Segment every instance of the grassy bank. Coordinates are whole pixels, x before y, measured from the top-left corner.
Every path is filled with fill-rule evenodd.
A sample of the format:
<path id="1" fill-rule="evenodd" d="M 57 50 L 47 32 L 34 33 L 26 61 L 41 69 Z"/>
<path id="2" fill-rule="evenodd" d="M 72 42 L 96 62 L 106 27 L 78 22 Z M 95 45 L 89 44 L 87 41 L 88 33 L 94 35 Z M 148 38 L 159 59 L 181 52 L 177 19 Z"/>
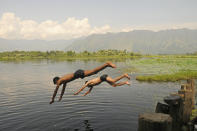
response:
<path id="1" fill-rule="evenodd" d="M 192 112 L 191 117 L 190 115 L 190 120 L 192 120 L 197 117 L 197 109 L 193 109 Z"/>
<path id="2" fill-rule="evenodd" d="M 132 61 L 128 63 L 129 69 L 128 67 L 127 72 L 132 72 L 138 74 L 136 77 L 137 80 L 141 81 L 145 81 L 149 82 L 154 81 L 160 81 L 164 82 L 171 81 L 171 82 L 188 79 L 189 78 L 197 78 L 197 58 L 195 57 L 185 57 L 171 56 L 167 56 L 165 57 L 161 57 L 147 58 L 137 59 Z"/>
<path id="3" fill-rule="evenodd" d="M 109 61 L 118 62 L 122 62 L 126 63 L 127 67 L 123 67 L 125 72 L 130 72 L 138 74 L 136 78 L 137 80 L 142 81 L 173 81 L 184 80 L 190 78 L 197 78 L 197 55 L 193 54 L 187 55 L 142 55 L 138 53 L 129 52 L 125 50 L 99 50 L 101 51 L 94 52 L 90 52 L 86 51 L 82 52 L 66 51 L 68 52 L 60 51 L 51 51 L 47 52 L 33 51 L 23 51 L 1 52 L 0 55 L 0 61 L 12 62 L 31 61 L 42 60 L 61 61 L 65 61 L 63 60 L 70 61 L 80 60 L 87 61 L 94 60 L 102 62 Z"/>
<path id="4" fill-rule="evenodd" d="M 142 76 L 138 76 L 137 75 L 136 80 L 141 81 L 146 81 L 150 82 L 154 81 L 165 82 L 173 82 L 181 80 L 186 80 L 190 78 L 197 78 L 197 71 L 194 71 L 188 70 L 186 71 L 180 71 L 172 74 L 168 74 L 154 75 Z"/>

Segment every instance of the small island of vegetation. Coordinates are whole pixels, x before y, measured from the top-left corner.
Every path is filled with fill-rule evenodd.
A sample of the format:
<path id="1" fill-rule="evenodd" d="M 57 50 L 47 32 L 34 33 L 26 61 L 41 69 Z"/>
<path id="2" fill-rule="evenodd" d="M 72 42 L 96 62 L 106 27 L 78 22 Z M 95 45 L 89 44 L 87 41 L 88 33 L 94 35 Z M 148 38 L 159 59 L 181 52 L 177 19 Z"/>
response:
<path id="1" fill-rule="evenodd" d="M 74 51 L 48 51 L 44 52 L 38 51 L 19 51 L 5 52 L 1 52 L 0 55 L 0 59 L 1 61 L 12 60 L 24 60 L 41 59 L 59 59 L 63 60 L 72 59 L 78 59 L 103 58 L 123 58 L 138 57 L 142 55 L 139 53 L 127 52 L 129 51 L 123 50 L 100 50 L 96 52 L 87 52 L 89 51 L 78 52 L 78 53 Z"/>
<path id="2" fill-rule="evenodd" d="M 127 71 L 130 72 L 137 73 L 136 80 L 141 81 L 145 81 L 150 82 L 154 81 L 165 82 L 173 82 L 181 80 L 185 80 L 191 78 L 197 78 L 197 52 L 191 54 L 177 55 L 143 55 L 139 53 L 129 52 L 125 50 L 100 50 L 96 52 L 91 52 L 85 51 L 81 52 L 69 51 L 48 51 L 44 52 L 38 51 L 23 51 L 1 52 L 0 55 L 0 61 L 19 61 L 23 60 L 27 61 L 36 60 L 73 60 L 80 59 L 87 60 L 91 59 L 96 60 L 100 59 L 111 60 L 121 60 L 125 59 L 132 58 L 132 61 L 125 63 L 129 66 L 128 67 Z"/>

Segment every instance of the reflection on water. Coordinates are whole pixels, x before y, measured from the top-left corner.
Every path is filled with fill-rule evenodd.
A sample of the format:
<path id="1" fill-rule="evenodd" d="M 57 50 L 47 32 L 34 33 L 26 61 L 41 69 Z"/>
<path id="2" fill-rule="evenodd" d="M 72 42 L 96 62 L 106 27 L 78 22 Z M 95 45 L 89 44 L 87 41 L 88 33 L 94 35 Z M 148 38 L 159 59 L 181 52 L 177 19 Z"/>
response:
<path id="1" fill-rule="evenodd" d="M 89 122 L 89 120 L 84 120 L 83 124 L 84 122 L 84 130 L 82 131 L 94 131 Z M 74 131 L 80 131 L 80 129 L 74 129 Z"/>
<path id="2" fill-rule="evenodd" d="M 56 102 L 50 106 L 49 103 L 55 87 L 52 81 L 53 77 L 57 75 L 61 76 L 67 73 L 73 72 L 79 69 L 92 69 L 104 63 L 103 62 L 95 61 L 81 61 L 77 60 L 75 61 L 61 61 L 63 62 L 46 61 L 10 63 L 0 62 L 1 71 L 0 72 L 0 116 L 0 130 L 5 131 L 35 131 L 39 130 L 54 131 L 71 131 L 75 130 L 84 131 L 101 131 L 105 130 L 110 131 L 133 131 L 137 130 L 137 126 L 138 114 L 142 112 L 150 112 L 154 111 L 157 102 L 162 101 L 163 97 L 172 92 L 176 92 L 180 88 L 180 83 L 140 83 L 135 80 L 135 74 L 128 74 L 132 77 L 130 86 L 126 85 L 114 88 L 106 83 L 103 83 L 95 87 L 91 93 L 84 97 L 80 95 L 74 97 L 73 93 L 80 89 L 85 81 L 99 76 L 105 73 L 109 74 L 113 78 L 122 74 L 122 68 L 126 66 L 125 62 L 115 62 L 118 68 L 116 69 L 108 68 L 97 74 L 83 79 L 78 79 L 68 84 L 67 85 L 65 93 L 61 102 Z M 56 101 L 61 93 L 58 92 Z M 82 94 L 88 89 L 84 89 Z"/>

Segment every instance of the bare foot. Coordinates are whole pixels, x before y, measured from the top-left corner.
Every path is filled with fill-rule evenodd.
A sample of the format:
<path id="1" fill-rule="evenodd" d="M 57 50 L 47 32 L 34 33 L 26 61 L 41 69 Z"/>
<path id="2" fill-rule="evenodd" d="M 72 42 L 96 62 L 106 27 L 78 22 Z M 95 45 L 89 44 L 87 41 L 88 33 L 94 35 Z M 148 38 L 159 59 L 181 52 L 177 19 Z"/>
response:
<path id="1" fill-rule="evenodd" d="M 106 62 L 110 67 L 115 68 L 116 68 L 116 65 L 109 61 L 107 62 Z"/>
<path id="2" fill-rule="evenodd" d="M 130 81 L 130 76 L 126 73 L 123 75 L 128 78 Z"/>
<path id="3" fill-rule="evenodd" d="M 126 80 L 125 84 L 129 85 L 131 84 L 127 81 Z"/>

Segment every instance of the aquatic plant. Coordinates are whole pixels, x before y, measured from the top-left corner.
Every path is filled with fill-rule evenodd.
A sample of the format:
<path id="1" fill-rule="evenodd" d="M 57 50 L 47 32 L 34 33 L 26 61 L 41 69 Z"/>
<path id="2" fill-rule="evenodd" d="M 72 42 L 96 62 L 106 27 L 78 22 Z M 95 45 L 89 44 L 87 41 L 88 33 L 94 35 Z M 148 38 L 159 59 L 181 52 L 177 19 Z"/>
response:
<path id="1" fill-rule="evenodd" d="M 173 82 L 181 80 L 186 80 L 192 78 L 197 78 L 197 71 L 185 70 L 187 71 L 181 71 L 174 73 L 170 74 L 166 74 L 152 75 L 142 76 L 138 76 L 137 75 L 136 80 L 141 81 L 150 81 L 148 82 L 156 81 L 169 82 Z"/>

